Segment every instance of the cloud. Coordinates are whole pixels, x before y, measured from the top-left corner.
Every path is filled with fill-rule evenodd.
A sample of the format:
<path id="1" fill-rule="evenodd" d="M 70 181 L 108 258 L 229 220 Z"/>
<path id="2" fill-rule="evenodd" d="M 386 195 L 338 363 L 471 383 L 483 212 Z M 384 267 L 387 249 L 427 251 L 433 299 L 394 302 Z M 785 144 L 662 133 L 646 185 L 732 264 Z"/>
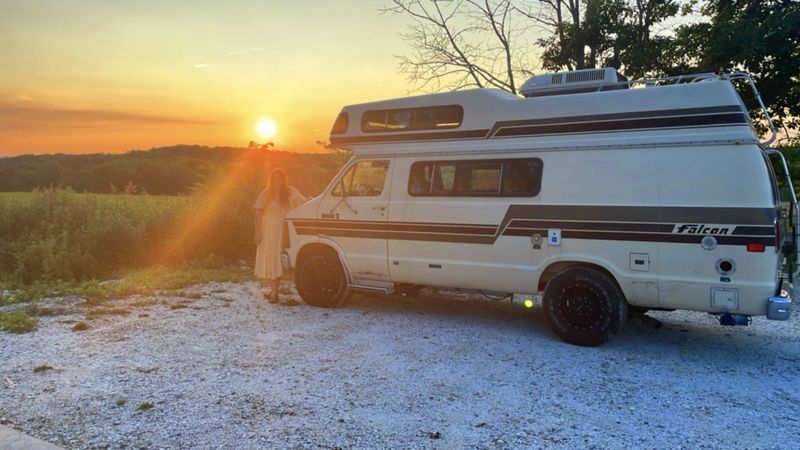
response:
<path id="1" fill-rule="evenodd" d="M 0 100 L 0 130 L 40 129 L 44 131 L 54 128 L 87 128 L 128 127 L 140 125 L 193 125 L 200 126 L 219 125 L 221 121 L 188 117 L 120 111 L 103 109 L 72 109 L 43 104 L 31 104 L 31 102 L 7 101 Z"/>
<path id="2" fill-rule="evenodd" d="M 198 63 L 193 65 L 194 68 L 203 69 L 213 67 L 212 65 L 205 63 Z"/>

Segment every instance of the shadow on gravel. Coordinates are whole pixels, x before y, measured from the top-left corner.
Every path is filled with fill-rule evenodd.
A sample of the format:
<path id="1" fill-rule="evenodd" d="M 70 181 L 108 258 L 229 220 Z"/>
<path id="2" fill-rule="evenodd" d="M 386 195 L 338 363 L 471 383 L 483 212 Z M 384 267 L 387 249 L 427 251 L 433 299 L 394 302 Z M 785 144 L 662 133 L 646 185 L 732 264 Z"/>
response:
<path id="1" fill-rule="evenodd" d="M 620 341 L 620 348 L 634 352 L 646 352 L 661 355 L 677 355 L 684 360 L 693 360 L 699 363 L 704 362 L 708 364 L 740 364 L 746 366 L 761 366 L 767 361 L 784 360 L 800 360 L 800 355 L 793 354 L 791 346 L 785 345 L 785 340 L 777 335 L 766 335 L 755 332 L 758 327 L 770 326 L 760 323 L 744 327 L 724 327 L 698 313 L 692 314 L 696 320 L 689 322 L 673 320 L 669 318 L 660 317 L 664 324 L 662 328 L 656 330 L 641 326 L 628 326 L 614 339 Z M 757 329 L 762 332 L 766 330 Z"/>
<path id="2" fill-rule="evenodd" d="M 734 359 L 746 365 L 763 363 L 764 358 L 800 360 L 800 355 L 789 354 L 779 337 L 765 337 L 752 332 L 757 327 L 769 326 L 760 323 L 744 327 L 729 328 L 721 326 L 700 313 L 691 315 L 691 321 L 680 321 L 680 317 L 660 316 L 664 326 L 658 329 L 631 321 L 623 328 L 622 332 L 611 341 L 597 348 L 617 352 L 644 353 L 658 355 L 677 355 L 680 359 L 703 361 L 710 363 L 730 363 Z M 502 327 L 506 333 L 518 335 L 529 335 L 533 343 L 542 340 L 557 344 L 561 340 L 551 332 L 540 308 L 526 309 L 508 302 L 467 300 L 444 297 L 408 297 L 397 295 L 354 295 L 342 309 L 368 314 L 387 316 L 407 317 L 416 314 L 451 323 L 463 323 L 473 327 Z"/>
<path id="3" fill-rule="evenodd" d="M 485 326 L 501 326 L 509 332 L 520 333 L 528 333 L 540 338 L 551 340 L 558 340 L 551 333 L 540 309 L 526 309 L 521 306 L 511 304 L 507 301 L 488 301 L 466 300 L 447 297 L 406 297 L 398 295 L 355 295 L 341 308 L 349 310 L 359 311 L 363 314 L 377 314 L 387 316 L 397 315 L 398 316 L 421 315 L 453 323 L 457 322 Z"/>

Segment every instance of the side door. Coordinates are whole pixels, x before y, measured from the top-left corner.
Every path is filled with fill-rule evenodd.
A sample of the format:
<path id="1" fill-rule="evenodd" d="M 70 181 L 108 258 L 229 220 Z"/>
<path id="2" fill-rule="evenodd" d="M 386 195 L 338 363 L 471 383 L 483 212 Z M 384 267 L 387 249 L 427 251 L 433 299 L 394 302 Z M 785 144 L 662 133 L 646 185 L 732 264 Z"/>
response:
<path id="1" fill-rule="evenodd" d="M 390 269 L 393 281 L 436 286 L 518 292 L 534 292 L 535 286 L 531 287 L 532 272 L 550 254 L 562 248 L 543 244 L 532 250 L 531 236 L 535 234 L 546 235 L 548 228 L 533 223 L 524 215 L 529 205 L 536 202 L 541 185 L 543 162 L 537 155 L 498 159 L 491 155 L 466 159 L 462 157 L 446 160 L 438 158 L 396 158 L 394 170 L 398 177 L 392 188 L 391 226 L 403 231 L 391 236 L 389 242 Z M 410 175 L 400 183 L 400 173 Z"/>
<path id="2" fill-rule="evenodd" d="M 362 159 L 354 160 L 328 192 L 324 194 L 318 212 L 318 232 L 321 238 L 331 239 L 342 251 L 353 284 L 367 284 L 371 281 L 389 281 L 386 226 L 389 206 L 389 189 L 391 174 L 391 159 Z"/>

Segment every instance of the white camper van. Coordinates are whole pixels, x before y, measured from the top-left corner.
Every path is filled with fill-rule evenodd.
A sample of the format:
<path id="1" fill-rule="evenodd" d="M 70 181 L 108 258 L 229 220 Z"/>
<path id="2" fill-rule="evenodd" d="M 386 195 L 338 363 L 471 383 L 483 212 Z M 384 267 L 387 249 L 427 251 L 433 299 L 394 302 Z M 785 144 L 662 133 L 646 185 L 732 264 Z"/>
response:
<path id="1" fill-rule="evenodd" d="M 331 144 L 352 150 L 353 156 L 321 195 L 289 214 L 290 258 L 299 293 L 310 306 L 336 307 L 354 290 L 392 291 L 399 288 L 430 286 L 498 293 L 542 294 L 544 313 L 556 335 L 578 345 L 599 345 L 619 331 L 630 309 L 687 309 L 719 314 L 722 324 L 744 324 L 755 314 L 782 321 L 788 318 L 791 300 L 781 289 L 782 236 L 796 238 L 795 198 L 780 200 L 775 174 L 790 184 L 784 163 L 774 171 L 767 152 L 775 152 L 759 142 L 746 109 L 733 84 L 734 78 L 750 84 L 760 100 L 748 74 L 708 74 L 631 82 L 608 68 L 534 76 L 520 89 L 525 98 L 495 89 L 475 89 L 346 106 L 333 124 Z"/>

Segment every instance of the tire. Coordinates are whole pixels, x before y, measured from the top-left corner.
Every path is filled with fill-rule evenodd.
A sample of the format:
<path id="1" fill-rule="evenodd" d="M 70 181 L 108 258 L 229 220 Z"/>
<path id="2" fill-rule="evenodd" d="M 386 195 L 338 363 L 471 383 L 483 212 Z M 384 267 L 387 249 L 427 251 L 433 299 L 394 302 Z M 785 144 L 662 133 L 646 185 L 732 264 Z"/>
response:
<path id="1" fill-rule="evenodd" d="M 620 331 L 627 317 L 628 306 L 623 294 L 615 282 L 606 275 L 594 269 L 583 267 L 572 267 L 564 270 L 556 275 L 546 286 L 543 298 L 543 306 L 547 322 L 553 331 L 564 341 L 581 346 L 597 346 L 609 340 Z"/>
<path id="2" fill-rule="evenodd" d="M 316 252 L 301 259 L 296 270 L 295 280 L 297 291 L 305 302 L 309 305 L 317 307 L 332 308 L 340 306 L 347 300 L 349 293 L 347 277 L 337 255 L 332 252 Z"/>

